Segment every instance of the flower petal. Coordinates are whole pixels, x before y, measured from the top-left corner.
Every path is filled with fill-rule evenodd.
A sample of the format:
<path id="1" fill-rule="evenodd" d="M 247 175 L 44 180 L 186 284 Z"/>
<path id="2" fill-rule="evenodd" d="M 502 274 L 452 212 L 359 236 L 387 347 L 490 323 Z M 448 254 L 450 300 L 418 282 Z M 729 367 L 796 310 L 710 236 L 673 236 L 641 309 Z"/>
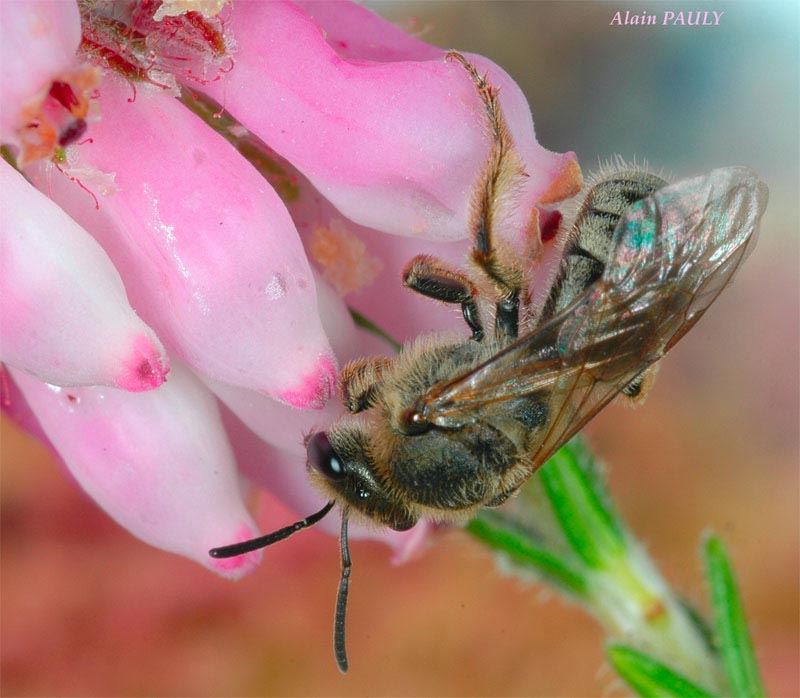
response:
<path id="1" fill-rule="evenodd" d="M 482 107 L 473 83 L 461 67 L 443 58 L 387 62 L 342 59 L 326 41 L 322 31 L 302 9 L 285 2 L 239 3 L 231 11 L 230 26 L 239 47 L 234 68 L 220 80 L 203 88 L 246 126 L 297 167 L 346 216 L 360 224 L 386 232 L 445 240 L 459 239 L 467 236 L 473 186 L 486 161 L 489 145 Z M 573 154 L 558 155 L 545 150 L 536 142 L 529 108 L 522 92 L 502 70 L 479 56 L 470 56 L 480 71 L 488 71 L 491 82 L 500 87 L 506 119 L 528 173 L 517 194 L 510 229 L 526 235 L 535 202 L 566 197 L 579 186 L 579 171 Z"/>
<path id="2" fill-rule="evenodd" d="M 402 272 L 410 260 L 418 254 L 434 255 L 457 270 L 465 266 L 467 245 L 464 241 L 440 242 L 386 235 L 344 219 L 335 208 L 309 185 L 300 186 L 303 195 L 288 205 L 311 259 L 320 267 L 323 278 L 335 281 L 343 276 L 349 283 L 338 291 L 346 295 L 347 303 L 379 326 L 397 341 L 404 342 L 424 333 L 446 330 L 467 331 L 458 307 L 436 302 L 411 291 L 402 285 Z M 358 268 L 373 259 L 381 262 L 380 274 L 365 278 Z M 359 260 L 345 251 L 352 247 L 357 243 L 362 246 Z M 374 351 L 363 351 L 360 356 L 386 352 L 385 345 Z"/>
<path id="3" fill-rule="evenodd" d="M 292 456 L 300 463 L 305 463 L 304 437 L 309 433 L 323 430 L 346 411 L 338 399 L 331 400 L 320 410 L 312 412 L 294 410 L 262 393 L 204 378 L 206 384 L 240 419 L 262 439 Z M 317 279 L 317 298 L 326 333 L 332 339 L 337 358 L 343 363 L 366 354 L 381 353 L 381 345 L 379 341 L 356 328 L 343 302 L 322 279 Z"/>
<path id="4" fill-rule="evenodd" d="M 134 102 L 131 84 L 108 74 L 102 82 L 99 104 L 103 118 L 90 126 L 91 143 L 70 149 L 71 164 L 66 173 L 102 195 L 101 177 L 115 179 L 95 208 L 94 200 L 67 178 L 38 164 L 30 173 L 35 182 L 98 239 L 120 271 L 134 307 L 154 327 L 169 347 L 199 371 L 214 379 L 263 391 L 298 408 L 320 408 L 330 395 L 335 377 L 335 362 L 318 317 L 313 277 L 291 218 L 275 192 L 231 146 L 166 92 L 147 84 L 137 84 Z M 136 133 L 135 151 L 129 137 Z"/>
<path id="5" fill-rule="evenodd" d="M 119 523 L 148 544 L 186 556 L 224 576 L 237 577 L 251 570 L 261 557 L 256 553 L 227 560 L 214 560 L 207 554 L 211 547 L 253 537 L 257 529 L 242 503 L 233 454 L 222 426 L 215 400 L 187 370 L 175 364 L 169 381 L 158 390 L 140 394 L 130 394 L 110 388 L 62 388 L 49 385 L 11 368 L 11 376 L 21 391 L 48 438 L 85 491 Z"/>
<path id="6" fill-rule="evenodd" d="M 38 93 L 47 92 L 54 77 L 74 65 L 81 34 L 79 11 L 76 2 L 55 0 L 31 0 L 24 2 L 0 2 L 0 102 L 4 106 L 0 111 L 0 142 L 14 142 L 17 130 L 20 126 L 20 107 L 26 104 Z"/>
<path id="7" fill-rule="evenodd" d="M 426 60 L 438 60 L 442 55 L 442 49 L 422 41 L 409 34 L 396 25 L 357 3 L 348 1 L 334 2 L 327 0 L 295 0 L 295 4 L 303 10 L 324 32 L 324 39 L 342 58 L 373 61 Z"/>
<path id="8" fill-rule="evenodd" d="M 34 374 L 45 381 L 62 385 L 110 385 L 134 392 L 158 387 L 165 379 L 170 366 L 166 354 L 152 330 L 140 320 L 129 305 L 121 279 L 101 247 L 73 220 L 4 161 L 0 161 L 0 321 L 3 331 L 0 360 Z"/>

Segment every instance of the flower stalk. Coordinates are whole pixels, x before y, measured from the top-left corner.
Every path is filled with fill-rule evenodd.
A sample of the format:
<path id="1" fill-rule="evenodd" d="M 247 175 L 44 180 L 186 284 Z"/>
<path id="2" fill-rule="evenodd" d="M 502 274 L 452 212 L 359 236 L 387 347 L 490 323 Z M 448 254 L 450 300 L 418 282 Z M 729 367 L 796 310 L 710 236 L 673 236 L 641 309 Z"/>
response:
<path id="1" fill-rule="evenodd" d="M 521 495 L 501 510 L 484 510 L 467 525 L 466 530 L 498 554 L 503 568 L 524 577 L 535 576 L 577 602 L 599 621 L 609 636 L 608 659 L 617 672 L 638 695 L 681 696 L 725 695 L 750 696 L 764 695 L 730 564 L 719 539 L 709 538 L 705 550 L 714 609 L 715 631 L 713 641 L 704 620 L 672 591 L 642 547 L 627 528 L 611 502 L 598 462 L 579 437 L 561 449 L 523 489 Z"/>

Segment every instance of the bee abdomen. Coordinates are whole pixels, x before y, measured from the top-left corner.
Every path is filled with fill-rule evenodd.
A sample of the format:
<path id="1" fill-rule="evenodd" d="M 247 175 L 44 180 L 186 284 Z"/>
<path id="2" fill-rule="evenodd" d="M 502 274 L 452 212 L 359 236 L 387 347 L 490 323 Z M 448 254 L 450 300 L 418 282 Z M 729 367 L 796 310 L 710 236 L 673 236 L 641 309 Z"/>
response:
<path id="1" fill-rule="evenodd" d="M 665 180 L 644 171 L 626 170 L 614 173 L 594 184 L 588 192 L 573 225 L 573 233 L 565 249 L 561 268 L 543 310 L 542 319 L 546 319 L 569 305 L 603 274 L 607 262 L 611 254 L 615 229 L 620 219 L 630 205 L 652 193 L 666 184 Z"/>

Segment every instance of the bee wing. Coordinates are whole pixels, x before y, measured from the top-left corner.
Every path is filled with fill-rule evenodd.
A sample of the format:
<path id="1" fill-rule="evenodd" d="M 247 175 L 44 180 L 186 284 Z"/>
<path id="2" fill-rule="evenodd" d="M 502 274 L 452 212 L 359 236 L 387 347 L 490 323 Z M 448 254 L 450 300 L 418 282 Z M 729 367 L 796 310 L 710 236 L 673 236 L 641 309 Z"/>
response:
<path id="1" fill-rule="evenodd" d="M 538 467 L 642 371 L 662 357 L 699 319 L 731 279 L 754 244 L 759 220 L 767 203 L 767 187 L 747 168 L 725 168 L 668 186 L 629 207 L 615 231 L 612 254 L 602 277 L 567 309 L 470 372 L 432 387 L 419 399 L 415 409 L 424 421 L 445 428 L 456 428 L 479 419 L 482 407 L 537 394 L 546 400 L 550 415 L 532 464 Z"/>

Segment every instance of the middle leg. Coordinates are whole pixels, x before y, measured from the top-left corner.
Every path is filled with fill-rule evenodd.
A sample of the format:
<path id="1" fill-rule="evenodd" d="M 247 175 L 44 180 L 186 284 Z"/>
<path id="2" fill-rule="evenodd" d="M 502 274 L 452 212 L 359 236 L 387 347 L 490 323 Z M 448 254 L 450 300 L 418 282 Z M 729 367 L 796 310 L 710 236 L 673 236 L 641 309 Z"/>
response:
<path id="1" fill-rule="evenodd" d="M 425 296 L 447 303 L 461 303 L 462 313 L 465 321 L 472 331 L 472 339 L 479 342 L 484 335 L 476 300 L 478 292 L 474 285 L 465 274 L 451 269 L 434 257 L 426 255 L 419 255 L 411 260 L 403 272 L 403 282 L 409 288 Z"/>

